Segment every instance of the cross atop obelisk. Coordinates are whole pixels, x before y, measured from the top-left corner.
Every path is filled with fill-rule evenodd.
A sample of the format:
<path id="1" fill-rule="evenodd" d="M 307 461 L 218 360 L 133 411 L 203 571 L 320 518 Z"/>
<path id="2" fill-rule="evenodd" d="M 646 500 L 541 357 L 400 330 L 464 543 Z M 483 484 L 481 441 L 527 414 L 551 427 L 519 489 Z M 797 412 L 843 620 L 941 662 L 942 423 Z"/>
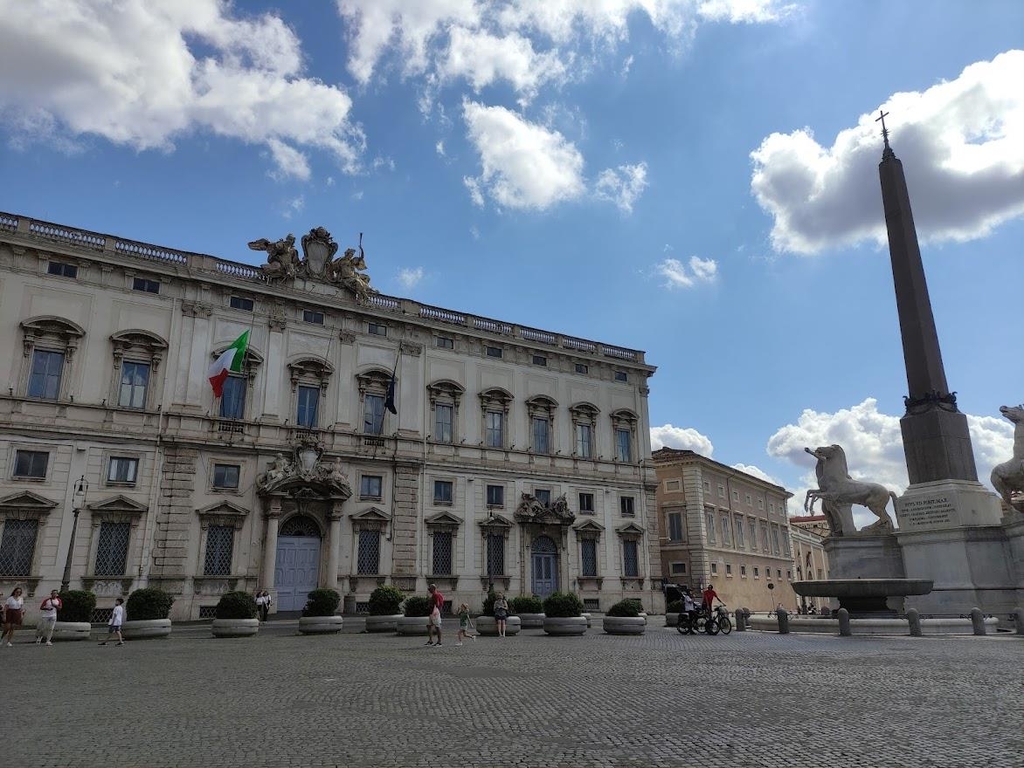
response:
<path id="1" fill-rule="evenodd" d="M 911 485 L 940 480 L 978 480 L 966 417 L 957 410 L 955 393 L 949 392 L 902 164 L 889 145 L 889 136 L 883 120 L 889 113 L 881 112 L 877 120 L 882 122 L 884 149 L 879 172 L 909 391 L 905 398 L 906 414 L 900 419 L 909 478 Z"/>

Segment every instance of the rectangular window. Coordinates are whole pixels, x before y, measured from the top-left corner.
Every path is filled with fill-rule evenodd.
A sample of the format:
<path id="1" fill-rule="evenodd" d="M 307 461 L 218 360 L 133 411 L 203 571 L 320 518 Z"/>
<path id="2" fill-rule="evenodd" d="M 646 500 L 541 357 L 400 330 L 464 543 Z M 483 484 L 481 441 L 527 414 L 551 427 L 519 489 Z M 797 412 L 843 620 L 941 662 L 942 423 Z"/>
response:
<path id="1" fill-rule="evenodd" d="M 616 455 L 619 462 L 629 463 L 632 461 L 631 438 L 630 430 L 626 429 L 617 429 L 615 433 L 616 443 Z"/>
<path id="2" fill-rule="evenodd" d="M 246 392 L 246 379 L 241 376 L 235 376 L 229 375 L 224 382 L 220 407 L 220 417 L 230 419 L 244 419 Z"/>
<path id="3" fill-rule="evenodd" d="M 453 424 L 454 408 L 452 405 L 440 404 L 435 404 L 435 425 L 433 439 L 442 443 L 453 443 Z"/>
<path id="4" fill-rule="evenodd" d="M 60 394 L 61 377 L 65 359 L 64 353 L 44 350 L 35 350 L 33 354 L 32 363 L 28 386 L 28 397 L 35 398 L 57 400 Z"/>
<path id="5" fill-rule="evenodd" d="M 750 548 L 753 552 L 757 550 L 757 535 L 756 520 L 750 517 L 748 526 L 749 534 Z"/>
<path id="6" fill-rule="evenodd" d="M 792 576 L 792 571 L 788 569 L 787 568 L 786 574 L 786 578 L 787 580 L 791 580 Z"/>
<path id="7" fill-rule="evenodd" d="M 736 548 L 741 549 L 745 548 L 744 520 L 742 516 L 737 516 L 734 521 L 734 530 L 736 542 Z"/>
<path id="8" fill-rule="evenodd" d="M 760 522 L 761 542 L 761 548 L 763 552 L 767 553 L 770 551 L 767 525 L 763 521 Z"/>
<path id="9" fill-rule="evenodd" d="M 44 451 L 17 450 L 15 458 L 14 477 L 19 478 L 46 479 L 49 453 Z"/>
<path id="10" fill-rule="evenodd" d="M 504 506 L 504 486 L 500 485 L 486 485 L 487 506 L 502 507 Z"/>
<path id="11" fill-rule="evenodd" d="M 597 566 L 597 541 L 593 539 L 584 539 L 581 543 L 581 576 L 588 577 L 596 577 L 598 573 Z"/>
<path id="12" fill-rule="evenodd" d="M 369 394 L 364 395 L 364 423 L 363 428 L 364 434 L 373 435 L 381 435 L 383 431 L 384 409 L 385 398 L 381 395 Z"/>
<path id="13" fill-rule="evenodd" d="M 775 507 L 774 503 L 770 502 L 769 505 L 769 513 L 773 515 L 775 511 Z"/>
<path id="14" fill-rule="evenodd" d="M 740 572 L 741 578 L 746 578 L 747 574 L 746 567 L 745 565 L 741 565 L 740 568 Z"/>
<path id="15" fill-rule="evenodd" d="M 639 570 L 638 547 L 637 542 L 633 540 L 625 540 L 623 543 L 623 560 L 624 576 L 635 578 L 639 576 Z"/>
<path id="16" fill-rule="evenodd" d="M 726 569 L 725 574 L 726 572 L 726 576 L 732 576 L 732 568 L 731 564 L 727 563 L 725 567 Z"/>
<path id="17" fill-rule="evenodd" d="M 705 510 L 705 521 L 707 541 L 710 544 L 716 544 L 716 532 L 715 515 L 713 511 Z"/>
<path id="18" fill-rule="evenodd" d="M 725 492 L 724 485 L 719 484 L 718 487 L 718 497 L 721 498 L 725 498 Z"/>
<path id="19" fill-rule="evenodd" d="M 304 323 L 323 325 L 325 321 L 323 312 L 311 310 L 303 310 L 302 318 Z"/>
<path id="20" fill-rule="evenodd" d="M 146 397 L 150 375 L 151 365 L 144 363 L 123 361 L 121 365 L 121 375 L 118 402 L 119 407 L 125 408 L 142 409 L 146 407 L 147 398 Z"/>
<path id="21" fill-rule="evenodd" d="M 748 493 L 749 494 L 745 494 L 745 501 L 748 506 L 752 504 L 752 498 L 750 494 Z"/>
<path id="22" fill-rule="evenodd" d="M 443 349 L 454 349 L 454 340 L 449 337 L 438 336 L 434 338 L 435 343 L 435 347 Z"/>
<path id="23" fill-rule="evenodd" d="M 782 575 L 781 569 L 777 569 L 777 579 L 781 581 Z"/>
<path id="24" fill-rule="evenodd" d="M 108 483 L 135 484 L 137 477 L 137 473 L 139 461 L 137 458 L 127 457 L 110 457 L 108 465 Z"/>
<path id="25" fill-rule="evenodd" d="M 628 376 L 626 372 L 620 371 L 616 371 L 614 375 L 614 380 L 618 382 L 628 382 Z"/>
<path id="26" fill-rule="evenodd" d="M 48 264 L 47 274 L 52 275 L 76 279 L 78 266 L 74 265 L 51 261 Z"/>
<path id="27" fill-rule="evenodd" d="M 488 576 L 497 576 L 504 575 L 505 566 L 504 565 L 505 539 L 502 534 L 488 534 L 487 541 L 487 572 Z"/>
<path id="28" fill-rule="evenodd" d="M 592 427 L 587 424 L 576 424 L 576 452 L 579 457 L 587 459 L 592 458 Z"/>
<path id="29" fill-rule="evenodd" d="M 485 415 L 485 446 L 493 448 L 504 448 L 504 414 L 500 412 L 487 411 Z"/>
<path id="30" fill-rule="evenodd" d="M 669 539 L 672 541 L 683 541 L 683 522 L 681 513 L 676 512 L 668 514 L 668 519 Z"/>
<path id="31" fill-rule="evenodd" d="M 437 575 L 448 575 L 452 574 L 453 548 L 452 544 L 453 536 L 451 532 L 447 531 L 435 531 L 432 536 L 433 545 L 432 560 L 433 567 L 432 574 Z"/>
<path id="32" fill-rule="evenodd" d="M 453 501 L 453 481 L 442 481 L 438 480 L 434 482 L 434 494 L 433 499 L 435 504 L 451 505 Z"/>
<path id="33" fill-rule="evenodd" d="M 589 370 L 588 365 L 584 364 L 577 363 L 575 366 L 575 372 L 578 374 L 588 374 Z"/>
<path id="34" fill-rule="evenodd" d="M 360 530 L 358 538 L 357 567 L 357 573 L 361 575 L 375 575 L 379 573 L 380 557 L 380 532 L 373 530 Z"/>
<path id="35" fill-rule="evenodd" d="M 764 501 L 762 498 L 758 498 L 757 501 L 757 505 L 759 510 L 763 510 L 764 508 Z"/>
<path id="36" fill-rule="evenodd" d="M 532 364 L 540 366 L 547 366 L 547 359 L 545 356 L 537 355 L 532 355 Z"/>
<path id="37" fill-rule="evenodd" d="M 485 347 L 486 356 L 491 357 L 498 358 L 502 358 L 503 354 L 502 348 L 498 347 L 490 346 Z"/>
<path id="38" fill-rule="evenodd" d="M 380 500 L 382 497 L 382 476 L 378 476 L 362 475 L 360 483 L 360 495 L 361 499 L 371 499 Z"/>
<path id="39" fill-rule="evenodd" d="M 635 514 L 634 497 L 630 496 L 620 497 L 620 514 L 624 517 L 633 517 Z"/>
<path id="40" fill-rule="evenodd" d="M 317 425 L 318 419 L 318 408 L 320 391 L 320 387 L 305 385 L 299 385 L 297 395 L 297 422 L 298 426 L 306 428 L 313 428 Z"/>
<path id="41" fill-rule="evenodd" d="M 674 575 L 680 575 L 686 573 L 686 564 L 682 562 L 674 562 L 670 564 L 671 573 Z"/>
<path id="42" fill-rule="evenodd" d="M 232 526 L 212 525 L 207 528 L 207 538 L 204 568 L 204 575 L 230 575 L 233 556 L 233 547 L 235 530 Z"/>
<path id="43" fill-rule="evenodd" d="M 220 464 L 214 464 L 214 476 L 213 487 L 223 489 L 236 489 L 239 487 L 240 465 Z"/>
<path id="44" fill-rule="evenodd" d="M 0 576 L 11 577 L 31 576 L 32 565 L 38 528 L 38 520 L 20 520 L 8 517 L 3 524 L 3 533 L 0 542 Z"/>
<path id="45" fill-rule="evenodd" d="M 579 509 L 580 513 L 585 513 L 594 514 L 594 493 L 579 493 Z"/>
<path id="46" fill-rule="evenodd" d="M 787 529 L 782 529 L 782 539 L 783 553 L 786 557 L 790 557 L 791 555 L 790 541 Z"/>
<path id="47" fill-rule="evenodd" d="M 532 422 L 532 448 L 535 453 L 546 454 L 550 454 L 550 421 L 546 418 L 533 417 Z"/>
<path id="48" fill-rule="evenodd" d="M 733 489 L 732 493 L 732 497 L 734 501 L 738 502 L 739 500 L 739 492 Z"/>
<path id="49" fill-rule="evenodd" d="M 732 545 L 731 522 L 728 515 L 723 515 L 720 520 L 722 539 L 722 545 L 727 547 Z"/>
<path id="50" fill-rule="evenodd" d="M 710 481 L 704 479 L 703 483 L 703 487 L 705 492 L 710 493 L 711 491 L 711 486 Z"/>
<path id="51" fill-rule="evenodd" d="M 126 574 L 127 559 L 131 525 L 127 522 L 104 522 L 100 524 L 96 557 L 95 570 L 95 576 L 121 576 Z"/>
<path id="52" fill-rule="evenodd" d="M 711 575 L 716 575 L 718 574 L 718 570 L 717 563 L 711 563 L 710 570 L 711 568 Z"/>
<path id="53" fill-rule="evenodd" d="M 665 488 L 666 492 L 677 492 L 682 490 L 682 480 L 665 480 Z"/>
<path id="54" fill-rule="evenodd" d="M 133 280 L 133 291 L 144 292 L 154 294 L 159 294 L 160 284 L 158 281 L 144 278 L 135 277 Z"/>
<path id="55" fill-rule="evenodd" d="M 760 578 L 759 577 L 759 568 L 755 566 L 753 569 L 753 577 L 756 579 Z"/>
<path id="56" fill-rule="evenodd" d="M 771 535 L 772 553 L 776 555 L 780 555 L 780 539 L 778 526 L 772 524 L 771 529 Z"/>
<path id="57" fill-rule="evenodd" d="M 546 506 L 550 505 L 551 501 L 551 491 L 547 489 L 534 489 L 534 497 L 541 503 Z"/>
<path id="58" fill-rule="evenodd" d="M 386 325 L 377 323 L 368 323 L 368 333 L 373 335 L 384 336 L 386 337 L 388 329 Z"/>
<path id="59" fill-rule="evenodd" d="M 236 296 L 231 296 L 229 302 L 230 308 L 236 309 L 244 311 L 252 312 L 254 308 L 254 303 L 253 299 Z"/>

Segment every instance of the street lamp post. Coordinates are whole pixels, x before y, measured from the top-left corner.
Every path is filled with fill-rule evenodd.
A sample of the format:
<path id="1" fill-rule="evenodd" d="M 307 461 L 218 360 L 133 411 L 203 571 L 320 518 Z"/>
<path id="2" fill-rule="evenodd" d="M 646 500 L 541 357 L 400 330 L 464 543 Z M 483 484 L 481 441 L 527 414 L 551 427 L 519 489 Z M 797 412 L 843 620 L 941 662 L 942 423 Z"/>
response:
<path id="1" fill-rule="evenodd" d="M 70 577 L 79 515 L 82 507 L 84 506 L 88 489 L 88 483 L 83 475 L 77 483 L 75 489 L 73 496 L 73 525 L 69 544 L 66 559 L 61 586 L 61 591 L 67 591 L 70 586 Z"/>

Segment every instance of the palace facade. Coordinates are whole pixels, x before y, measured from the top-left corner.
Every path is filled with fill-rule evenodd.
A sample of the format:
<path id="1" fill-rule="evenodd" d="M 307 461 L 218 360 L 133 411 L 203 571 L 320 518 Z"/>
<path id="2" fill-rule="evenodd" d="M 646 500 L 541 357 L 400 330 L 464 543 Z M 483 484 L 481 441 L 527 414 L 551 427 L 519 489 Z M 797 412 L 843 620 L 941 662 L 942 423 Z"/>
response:
<path id="1" fill-rule="evenodd" d="M 663 606 L 654 478 L 650 457 L 647 380 L 654 372 L 643 352 L 382 295 L 370 289 L 364 261 L 351 251 L 335 259 L 338 246 L 322 228 L 303 236 L 301 258 L 293 240 L 253 242 L 270 260 L 261 267 L 0 213 L 0 359 L 7 361 L 8 379 L 0 385 L 0 589 L 21 585 L 33 596 L 60 585 L 68 562 L 70 587 L 94 590 L 102 609 L 139 586 L 158 586 L 176 595 L 172 619 L 206 618 L 224 591 L 270 589 L 278 610 L 300 610 L 311 588 L 337 588 L 350 612 L 364 610 L 371 590 L 386 582 L 412 593 L 435 581 L 449 599 L 479 607 L 490 586 L 512 595 L 575 591 L 596 611 L 626 597 L 639 597 L 649 611 Z M 216 399 L 206 376 L 210 363 L 246 330 L 251 335 L 248 353 Z"/>

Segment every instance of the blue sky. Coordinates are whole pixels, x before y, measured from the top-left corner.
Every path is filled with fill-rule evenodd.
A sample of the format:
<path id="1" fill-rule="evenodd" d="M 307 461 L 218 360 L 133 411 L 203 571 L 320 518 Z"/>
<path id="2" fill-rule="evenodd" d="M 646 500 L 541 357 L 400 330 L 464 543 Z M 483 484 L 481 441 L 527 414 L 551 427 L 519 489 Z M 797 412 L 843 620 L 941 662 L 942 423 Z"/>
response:
<path id="1" fill-rule="evenodd" d="M 981 473 L 1010 456 L 1011 431 L 997 407 L 1024 399 L 1020 278 L 1024 209 L 1024 7 L 1018 2 L 825 2 L 821 0 L 519 0 L 344 0 L 274 5 L 259 2 L 78 0 L 0 1 L 0 209 L 241 261 L 259 260 L 244 243 L 325 225 L 344 248 L 363 232 L 370 278 L 385 293 L 647 351 L 658 372 L 651 382 L 650 413 L 656 445 L 694 448 L 724 463 L 756 468 L 801 495 L 809 480 L 803 445 L 844 444 L 854 474 L 902 489 L 906 482 L 898 424 L 906 387 L 876 170 L 882 146 L 873 117 L 884 104 L 895 150 L 907 171 L 950 386 L 970 416 Z"/>

